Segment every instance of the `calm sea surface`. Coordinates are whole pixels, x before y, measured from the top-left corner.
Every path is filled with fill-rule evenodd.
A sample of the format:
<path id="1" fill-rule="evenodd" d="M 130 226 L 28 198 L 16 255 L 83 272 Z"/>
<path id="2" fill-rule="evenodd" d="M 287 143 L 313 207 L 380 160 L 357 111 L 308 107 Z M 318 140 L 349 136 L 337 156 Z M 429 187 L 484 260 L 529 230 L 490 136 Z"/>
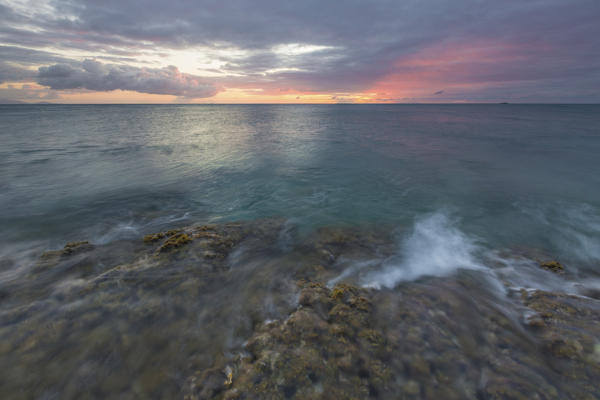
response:
<path id="1" fill-rule="evenodd" d="M 38 106 L 0 106 L 0 223 L 3 228 L 1 244 L 4 255 L 18 248 L 61 248 L 65 241 L 86 239 L 99 244 L 197 221 L 249 220 L 276 216 L 288 219 L 306 234 L 318 226 L 342 224 L 379 224 L 408 229 L 420 218 L 442 212 L 463 232 L 491 249 L 518 246 L 537 248 L 579 266 L 597 266 L 600 261 L 600 105 L 219 105 L 209 106 L 131 105 Z"/>

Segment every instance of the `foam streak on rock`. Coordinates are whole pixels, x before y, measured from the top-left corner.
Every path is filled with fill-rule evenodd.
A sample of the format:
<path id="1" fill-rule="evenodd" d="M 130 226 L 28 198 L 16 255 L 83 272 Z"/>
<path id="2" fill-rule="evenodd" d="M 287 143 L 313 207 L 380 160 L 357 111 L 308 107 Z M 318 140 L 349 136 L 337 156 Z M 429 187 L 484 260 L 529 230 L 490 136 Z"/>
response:
<path id="1" fill-rule="evenodd" d="M 457 228 L 457 221 L 446 212 L 440 211 L 417 220 L 411 233 L 403 241 L 400 254 L 385 261 L 381 270 L 367 274 L 361 281 L 364 286 L 377 288 L 386 287 L 390 288 L 396 286 L 399 282 L 416 279 L 422 276 L 447 276 L 459 269 L 478 269 L 485 268 L 475 259 L 479 248 L 475 240 L 465 234 Z"/>

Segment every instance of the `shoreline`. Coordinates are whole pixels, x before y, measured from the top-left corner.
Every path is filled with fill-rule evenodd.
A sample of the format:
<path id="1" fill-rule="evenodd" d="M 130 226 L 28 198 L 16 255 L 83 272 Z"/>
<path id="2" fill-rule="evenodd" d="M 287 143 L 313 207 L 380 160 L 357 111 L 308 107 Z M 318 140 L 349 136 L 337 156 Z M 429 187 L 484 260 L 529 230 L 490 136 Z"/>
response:
<path id="1" fill-rule="evenodd" d="M 63 398 L 74 398 L 90 392 L 102 397 L 169 397 L 193 399 L 314 398 L 517 398 L 580 398 L 600 396 L 595 383 L 600 376 L 600 305 L 598 291 L 576 296 L 550 287 L 574 288 L 570 268 L 551 262 L 541 265 L 515 254 L 511 256 L 525 272 L 541 276 L 549 288 L 517 287 L 518 283 L 530 275 L 511 276 L 510 268 L 498 261 L 487 269 L 459 268 L 439 276 L 424 275 L 379 288 L 360 287 L 360 276 L 381 267 L 364 260 L 393 260 L 397 247 L 392 234 L 355 228 L 323 227 L 298 243 L 285 237 L 291 233 L 282 219 L 267 219 L 248 222 L 196 225 L 149 234 L 136 240 L 99 246 L 84 241 L 68 243 L 63 249 L 44 253 L 37 263 L 19 283 L 1 295 L 0 358 L 9 367 L 0 394 L 9 399 L 24 388 L 31 397 L 53 393 Z"/>

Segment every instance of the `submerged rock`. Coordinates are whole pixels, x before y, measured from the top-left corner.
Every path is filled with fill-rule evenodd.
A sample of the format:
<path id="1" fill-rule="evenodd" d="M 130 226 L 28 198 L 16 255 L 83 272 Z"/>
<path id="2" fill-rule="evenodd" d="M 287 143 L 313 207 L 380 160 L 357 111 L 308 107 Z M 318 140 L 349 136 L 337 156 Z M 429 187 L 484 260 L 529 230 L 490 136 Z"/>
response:
<path id="1" fill-rule="evenodd" d="M 331 398 L 365 398 L 383 391 L 391 375 L 381 360 L 369 355 L 375 352 L 385 352 L 385 339 L 378 333 L 369 329 L 370 307 L 368 300 L 356 301 L 357 296 L 366 296 L 368 291 L 347 285 L 331 290 L 318 283 L 301 282 L 300 306 L 284 320 L 268 322 L 258 327 L 255 334 L 248 340 L 244 348 L 245 355 L 238 358 L 231 371 L 230 388 L 223 384 L 218 392 L 211 391 L 211 380 L 203 381 L 206 371 L 189 378 L 187 399 L 222 398 L 259 399 L 266 398 L 284 398 L 306 399 L 326 397 Z"/>
<path id="2" fill-rule="evenodd" d="M 548 270 L 552 272 L 559 273 L 564 271 L 564 269 L 563 265 L 559 262 L 555 260 L 552 260 L 548 261 L 544 261 L 539 264 L 541 268 Z"/>
<path id="3" fill-rule="evenodd" d="M 146 243 L 150 243 L 155 242 L 165 237 L 165 234 L 161 232 L 158 233 L 145 235 L 142 240 Z"/>
<path id="4" fill-rule="evenodd" d="M 67 257 L 72 255 L 84 253 L 94 249 L 93 245 L 87 241 L 77 241 L 73 242 L 69 242 L 65 244 L 64 248 L 60 250 L 50 251 L 45 252 L 39 257 L 43 260 L 55 259 L 58 257 Z"/>
<path id="5" fill-rule="evenodd" d="M 61 273 L 85 275 L 91 274 L 94 269 L 94 262 L 89 253 L 93 253 L 95 246 L 87 241 L 77 241 L 67 243 L 61 250 L 47 251 L 42 253 L 39 259 L 30 272 L 29 277 L 33 278 L 40 274 L 49 271 L 57 274 Z"/>
<path id="6" fill-rule="evenodd" d="M 536 290 L 532 292 L 523 292 L 522 297 L 525 305 L 538 313 L 544 320 L 544 329 L 535 330 L 540 342 L 541 352 L 546 356 L 553 370 L 562 376 L 565 384 L 574 394 L 574 398 L 585 398 L 591 396 L 600 396 L 600 389 L 594 382 L 600 375 L 600 363 L 597 355 L 600 342 L 600 304 L 597 300 L 564 294 Z"/>
<path id="7" fill-rule="evenodd" d="M 158 253 L 164 252 L 168 252 L 174 249 L 181 247 L 186 244 L 192 241 L 193 237 L 188 234 L 181 229 L 174 229 L 164 232 L 160 232 L 152 234 L 145 235 L 143 238 L 143 242 L 147 244 L 151 244 L 162 240 L 166 238 L 162 243 L 157 250 Z"/>
<path id="8" fill-rule="evenodd" d="M 191 242 L 193 240 L 188 234 L 184 233 L 176 233 L 171 236 L 159 247 L 158 252 L 167 252 Z"/>
<path id="9" fill-rule="evenodd" d="M 0 313 L 0 357 L 8 367 L 4 379 L 0 378 L 0 398 L 43 397 L 55 392 L 60 398 L 80 398 L 88 393 L 107 398 L 266 399 L 571 399 L 600 398 L 597 382 L 600 378 L 600 303 L 595 299 L 529 289 L 502 294 L 490 289 L 479 271 L 464 271 L 445 278 L 425 278 L 383 290 L 360 288 L 344 270 L 366 260 L 384 259 L 395 251 L 388 237 L 351 228 L 320 229 L 315 235 L 281 247 L 281 229 L 290 229 L 279 219 L 261 221 L 192 226 L 151 234 L 139 239 L 95 247 L 86 242 L 69 243 L 64 249 L 46 253 L 26 281 L 15 289 L 7 287 L 2 304 L 9 306 Z M 374 264 L 370 264 L 353 270 L 359 276 Z M 547 278 L 547 274 L 533 266 L 532 270 Z"/>
<path id="10" fill-rule="evenodd" d="M 262 398 L 283 399 L 364 399 L 368 398 L 443 399 L 479 398 L 490 399 L 564 399 L 595 398 L 600 392 L 595 383 L 600 376 L 599 312 L 598 305 L 592 300 L 544 292 L 524 293 L 523 301 L 537 321 L 530 325 L 537 340 L 524 335 L 517 323 L 484 299 L 474 302 L 460 282 L 441 280 L 435 285 L 406 284 L 394 291 L 373 291 L 342 283 L 330 289 L 317 282 L 301 282 L 297 308 L 286 318 L 258 325 L 237 356 L 214 366 L 219 372 L 231 364 L 232 375 L 207 397 L 206 387 L 212 387 L 211 381 L 203 382 L 204 371 L 189 377 L 186 392 L 187 399 L 258 399 Z"/>
<path id="11" fill-rule="evenodd" d="M 70 242 L 65 245 L 62 251 L 62 255 L 71 255 L 76 253 L 88 251 L 92 249 L 93 249 L 93 245 L 92 245 L 87 241 L 79 241 L 77 242 Z"/>

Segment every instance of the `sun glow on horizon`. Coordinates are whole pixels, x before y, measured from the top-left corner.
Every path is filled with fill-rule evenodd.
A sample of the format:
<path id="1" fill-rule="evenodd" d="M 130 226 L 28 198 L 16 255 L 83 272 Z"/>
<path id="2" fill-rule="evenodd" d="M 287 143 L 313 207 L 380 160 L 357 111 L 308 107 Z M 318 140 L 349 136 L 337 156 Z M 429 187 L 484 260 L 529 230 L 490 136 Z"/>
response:
<path id="1" fill-rule="evenodd" d="M 133 2 L 111 2 L 110 6 L 91 0 L 62 1 L 46 0 L 0 0 L 0 20 L 4 29 L 0 42 L 0 103 L 27 102 L 88 103 L 378 103 L 531 102 L 600 102 L 598 89 L 600 61 L 598 19 L 600 8 L 592 7 L 583 0 L 543 2 L 509 5 L 485 0 L 475 9 L 466 2 L 441 2 L 435 7 L 425 7 L 417 2 L 333 3 L 317 7 L 301 3 L 232 2 L 225 0 L 212 4 L 150 2 L 143 6 Z"/>

